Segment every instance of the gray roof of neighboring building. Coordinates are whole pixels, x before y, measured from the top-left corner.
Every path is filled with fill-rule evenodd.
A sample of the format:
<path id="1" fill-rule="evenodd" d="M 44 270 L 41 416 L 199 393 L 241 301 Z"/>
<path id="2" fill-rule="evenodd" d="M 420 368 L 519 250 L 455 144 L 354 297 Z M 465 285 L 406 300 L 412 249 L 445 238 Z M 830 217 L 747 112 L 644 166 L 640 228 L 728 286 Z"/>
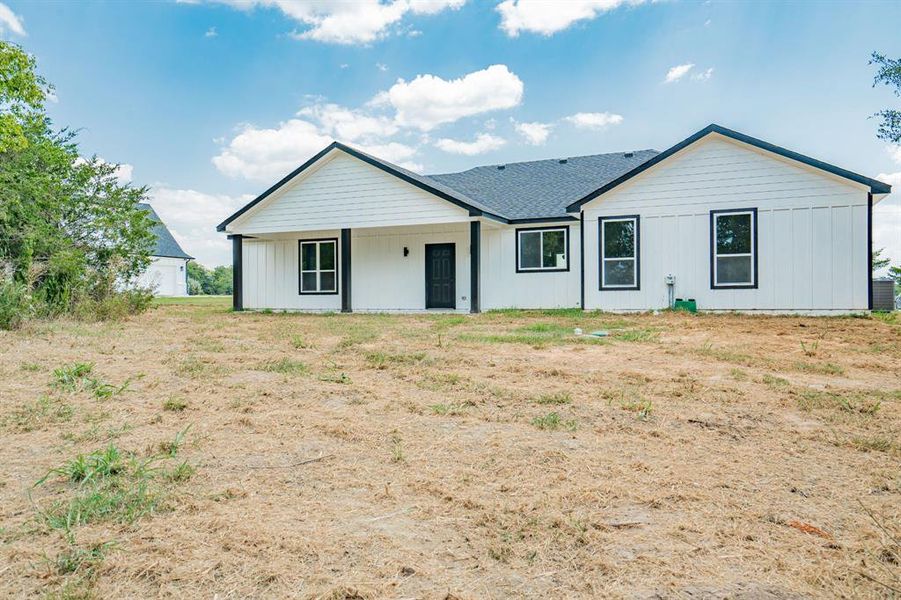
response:
<path id="1" fill-rule="evenodd" d="M 188 259 L 193 259 L 193 257 L 184 252 L 160 218 L 151 206 L 145 203 L 139 203 L 138 206 L 148 212 L 150 217 L 155 223 L 152 230 L 156 237 L 156 245 L 152 253 L 152 256 L 166 257 Z"/>
<path id="2" fill-rule="evenodd" d="M 622 152 L 484 166 L 476 167 L 462 172 L 430 175 L 424 177 L 478 200 L 495 213 L 512 220 L 568 217 L 566 207 L 659 154 L 657 150 L 640 150 L 632 152 Z"/>

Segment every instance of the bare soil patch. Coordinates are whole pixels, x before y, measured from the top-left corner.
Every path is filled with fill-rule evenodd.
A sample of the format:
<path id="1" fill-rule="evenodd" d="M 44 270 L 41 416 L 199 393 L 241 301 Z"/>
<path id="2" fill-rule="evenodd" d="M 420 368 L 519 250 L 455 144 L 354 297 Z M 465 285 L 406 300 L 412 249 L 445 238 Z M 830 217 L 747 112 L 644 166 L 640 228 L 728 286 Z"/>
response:
<path id="1" fill-rule="evenodd" d="M 898 597 L 901 581 L 901 322 L 894 319 L 602 314 L 509 311 L 472 316 L 233 314 L 220 304 L 163 305 L 126 322 L 110 324 L 50 323 L 0 336 L 0 596 L 77 598 L 264 597 L 331 598 L 699 598 Z M 81 455 L 95 462 L 91 477 L 46 473 Z M 611 332 L 607 338 L 574 337 L 573 327 Z M 121 454 L 108 469 L 98 457 L 112 446 Z M 57 370 L 90 364 L 88 375 Z"/>

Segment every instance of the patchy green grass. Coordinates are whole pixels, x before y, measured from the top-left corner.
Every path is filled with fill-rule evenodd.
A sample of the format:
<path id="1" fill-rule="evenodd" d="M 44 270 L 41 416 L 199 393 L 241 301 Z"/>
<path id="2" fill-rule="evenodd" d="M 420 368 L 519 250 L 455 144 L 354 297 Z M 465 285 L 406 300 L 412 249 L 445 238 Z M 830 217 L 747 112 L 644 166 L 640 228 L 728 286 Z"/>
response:
<path id="1" fill-rule="evenodd" d="M 87 384 L 89 377 L 93 370 L 93 363 L 75 363 L 60 367 L 53 370 L 53 378 L 51 382 L 51 386 L 62 391 L 74 392 L 84 388 Z"/>
<path id="2" fill-rule="evenodd" d="M 376 341 L 379 337 L 378 333 L 375 329 L 365 325 L 350 325 L 346 327 L 346 331 L 342 338 L 337 345 L 337 350 L 344 350 L 359 345 Z"/>
<path id="3" fill-rule="evenodd" d="M 840 375 L 844 374 L 844 369 L 840 366 L 830 362 L 817 363 L 802 361 L 794 361 L 792 364 L 795 370 L 803 372 L 813 373 L 827 375 Z"/>
<path id="4" fill-rule="evenodd" d="M 615 339 L 620 341 L 635 342 L 653 342 L 658 340 L 659 336 L 659 332 L 649 329 L 627 329 L 629 330 L 613 331 L 611 332 L 611 336 Z"/>
<path id="5" fill-rule="evenodd" d="M 298 335 L 291 335 L 291 345 L 296 349 L 307 349 L 312 346 L 302 336 Z"/>
<path id="6" fill-rule="evenodd" d="M 287 357 L 283 357 L 279 359 L 264 362 L 257 365 L 256 369 L 262 371 L 278 373 L 286 375 L 304 375 L 309 373 L 310 369 L 305 363 Z"/>
<path id="7" fill-rule="evenodd" d="M 621 408 L 626 411 L 635 413 L 637 418 L 640 420 L 648 420 L 652 416 L 653 410 L 652 401 L 648 399 L 638 399 L 621 403 Z"/>
<path id="8" fill-rule="evenodd" d="M 461 403 L 452 403 L 450 404 L 444 403 L 430 405 L 429 408 L 433 414 L 445 416 L 455 416 L 464 414 L 465 404 Z"/>
<path id="9" fill-rule="evenodd" d="M 424 352 L 404 353 L 388 353 L 379 351 L 377 352 L 368 352 L 365 357 L 369 366 L 378 369 L 385 369 L 392 365 L 411 365 L 421 363 L 427 360 L 427 356 Z"/>
<path id="10" fill-rule="evenodd" d="M 557 412 L 552 412 L 545 415 L 533 418 L 530 424 L 541 430 L 553 431 L 563 429 L 574 432 L 577 428 L 577 422 L 574 420 L 563 420 Z"/>
<path id="11" fill-rule="evenodd" d="M 335 369 L 327 369 L 318 376 L 318 381 L 347 385 L 351 384 L 351 380 L 346 372 Z"/>
<path id="12" fill-rule="evenodd" d="M 724 348 L 718 348 L 709 343 L 699 348 L 692 348 L 691 351 L 697 355 L 704 358 L 710 358 L 732 364 L 748 367 L 758 367 L 767 366 L 768 363 L 754 356 Z"/>
<path id="13" fill-rule="evenodd" d="M 533 399 L 533 403 L 544 405 L 563 405 L 572 403 L 572 396 L 567 392 L 555 392 L 557 393 L 542 394 Z"/>
<path id="14" fill-rule="evenodd" d="M 390 436 L 391 446 L 391 460 L 395 463 L 406 463 L 406 457 L 404 453 L 401 437 L 395 433 Z"/>
<path id="15" fill-rule="evenodd" d="M 4 421 L 7 427 L 22 432 L 28 432 L 44 428 L 51 425 L 70 421 L 74 413 L 74 409 L 71 404 L 61 399 L 43 395 L 33 402 L 27 403 L 15 409 Z"/>
<path id="16" fill-rule="evenodd" d="M 895 439 L 878 435 L 873 436 L 853 436 L 849 442 L 850 446 L 862 452 L 880 452 L 892 455 L 901 456 L 901 444 Z"/>
<path id="17" fill-rule="evenodd" d="M 790 383 L 787 379 L 773 375 L 769 374 L 764 374 L 761 380 L 764 384 L 772 388 L 777 389 L 784 389 L 789 387 Z"/>
<path id="18" fill-rule="evenodd" d="M 870 416 L 876 415 L 880 410 L 885 400 L 899 400 L 899 392 L 866 391 L 858 390 L 834 391 L 804 390 L 798 392 L 797 402 L 800 409 L 807 412 L 815 410 L 836 410 L 847 413 Z"/>
<path id="19" fill-rule="evenodd" d="M 187 408 L 188 404 L 184 399 L 175 397 L 173 397 L 166 400 L 163 404 L 163 410 L 174 412 L 183 412 Z"/>
<path id="20" fill-rule="evenodd" d="M 567 328 L 568 335 L 558 333 L 463 333 L 457 336 L 460 341 L 487 344 L 523 344 L 535 347 L 541 347 L 549 345 L 601 345 L 609 343 L 606 339 L 587 336 L 576 336 Z"/>

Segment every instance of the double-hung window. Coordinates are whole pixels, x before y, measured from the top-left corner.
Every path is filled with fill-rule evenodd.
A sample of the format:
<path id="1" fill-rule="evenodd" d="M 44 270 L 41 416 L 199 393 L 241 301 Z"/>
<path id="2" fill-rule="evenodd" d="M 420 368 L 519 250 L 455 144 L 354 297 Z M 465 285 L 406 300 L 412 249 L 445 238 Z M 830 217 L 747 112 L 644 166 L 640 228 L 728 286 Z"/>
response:
<path id="1" fill-rule="evenodd" d="M 337 294 L 337 239 L 299 240 L 299 294 Z"/>
<path id="2" fill-rule="evenodd" d="M 711 239 L 711 287 L 715 289 L 744 288 L 757 288 L 757 260 L 756 209 L 743 209 L 739 210 L 730 210 L 710 211 Z"/>
<path id="3" fill-rule="evenodd" d="M 569 271 L 568 252 L 569 245 L 568 234 L 568 227 L 541 228 L 532 228 L 516 229 L 517 260 L 516 267 L 516 272 L 551 271 Z"/>
<path id="4" fill-rule="evenodd" d="M 634 215 L 629 216 L 599 217 L 600 268 L 599 281 L 601 290 L 635 290 L 640 289 L 640 285 L 639 216 Z"/>

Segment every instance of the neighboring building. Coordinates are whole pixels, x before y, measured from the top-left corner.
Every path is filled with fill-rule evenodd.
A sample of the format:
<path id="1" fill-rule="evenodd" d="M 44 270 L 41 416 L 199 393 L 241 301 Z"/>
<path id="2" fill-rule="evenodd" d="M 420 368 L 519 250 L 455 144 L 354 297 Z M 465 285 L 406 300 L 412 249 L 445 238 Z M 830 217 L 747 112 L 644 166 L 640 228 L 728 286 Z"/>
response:
<path id="1" fill-rule="evenodd" d="M 147 211 L 155 223 L 153 231 L 156 237 L 156 245 L 152 255 L 152 261 L 149 267 L 139 278 L 137 282 L 141 286 L 152 287 L 156 296 L 187 296 L 187 262 L 194 259 L 183 250 L 154 210 L 148 203 L 138 205 Z"/>
<path id="2" fill-rule="evenodd" d="M 783 312 L 850 312 L 870 309 L 872 206 L 892 191 L 888 185 L 713 124 L 663 152 L 649 150 L 479 167 L 458 173 L 421 176 L 335 141 L 217 227 L 233 240 L 235 308 L 310 310 L 411 311 L 434 309 L 473 311 L 506 307 L 647 310 L 668 307 L 669 281 L 674 281 L 673 296 L 695 299 L 700 310 L 749 310 Z"/>

